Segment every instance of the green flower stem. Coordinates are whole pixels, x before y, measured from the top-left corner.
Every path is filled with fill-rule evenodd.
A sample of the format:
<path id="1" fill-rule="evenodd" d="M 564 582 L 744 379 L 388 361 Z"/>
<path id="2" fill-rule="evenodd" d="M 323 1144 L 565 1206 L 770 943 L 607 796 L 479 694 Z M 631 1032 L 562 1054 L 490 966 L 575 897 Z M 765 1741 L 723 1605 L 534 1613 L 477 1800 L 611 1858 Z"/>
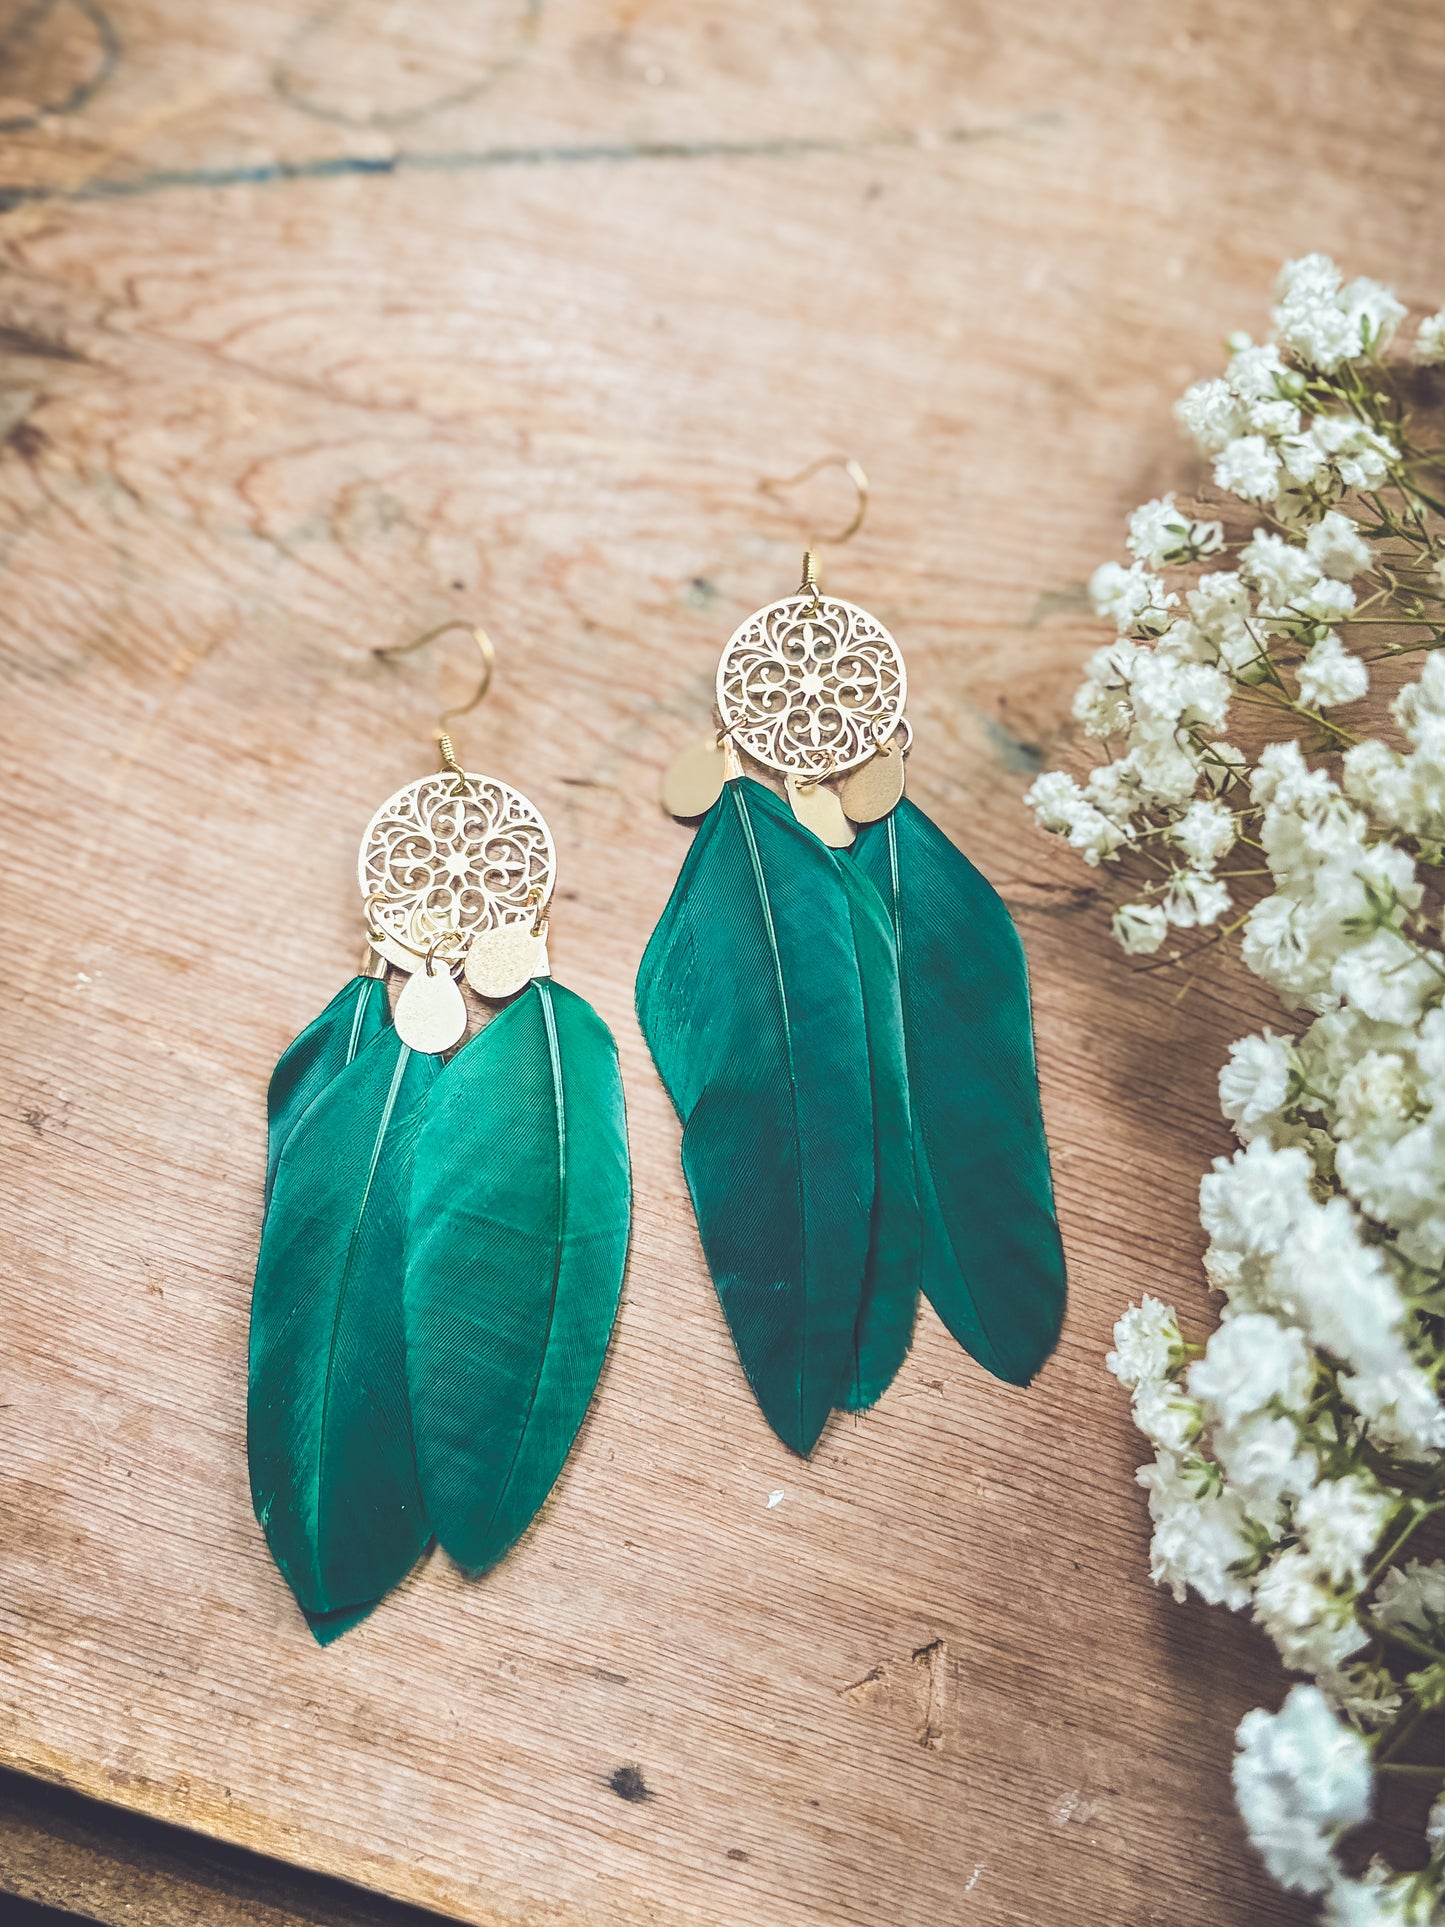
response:
<path id="1" fill-rule="evenodd" d="M 1428 1518 L 1445 1507 L 1445 1500 L 1432 1503 L 1423 1503 L 1418 1499 L 1412 1502 L 1412 1515 L 1368 1574 L 1361 1591 L 1369 1593 L 1389 1567 L 1394 1564 L 1400 1553 L 1413 1535 Z"/>
<path id="2" fill-rule="evenodd" d="M 1397 1646 L 1433 1663 L 1445 1664 L 1445 1653 L 1402 1627 L 1384 1627 L 1372 1622 L 1360 1613 L 1360 1620 L 1378 1639 Z"/>

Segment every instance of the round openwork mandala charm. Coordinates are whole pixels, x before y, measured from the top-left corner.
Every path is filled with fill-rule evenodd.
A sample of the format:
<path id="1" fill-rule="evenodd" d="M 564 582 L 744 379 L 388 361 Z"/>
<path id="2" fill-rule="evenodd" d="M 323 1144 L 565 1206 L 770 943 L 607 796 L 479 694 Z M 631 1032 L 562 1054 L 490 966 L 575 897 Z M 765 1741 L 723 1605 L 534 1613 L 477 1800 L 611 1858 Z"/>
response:
<path id="1" fill-rule="evenodd" d="M 892 636 L 875 618 L 851 603 L 805 592 L 772 603 L 749 617 L 732 636 L 718 666 L 717 699 L 722 725 L 740 749 L 764 765 L 785 775 L 825 778 L 858 766 L 891 737 L 902 716 L 907 694 L 905 664 Z"/>
<path id="2" fill-rule="evenodd" d="M 376 945 L 387 960 L 413 972 L 428 958 L 452 970 L 460 967 L 473 934 L 523 918 L 536 919 L 550 901 L 555 879 L 555 847 L 544 819 L 525 796 L 498 780 L 473 774 L 446 770 L 402 787 L 375 813 L 363 837 L 357 869 Z"/>

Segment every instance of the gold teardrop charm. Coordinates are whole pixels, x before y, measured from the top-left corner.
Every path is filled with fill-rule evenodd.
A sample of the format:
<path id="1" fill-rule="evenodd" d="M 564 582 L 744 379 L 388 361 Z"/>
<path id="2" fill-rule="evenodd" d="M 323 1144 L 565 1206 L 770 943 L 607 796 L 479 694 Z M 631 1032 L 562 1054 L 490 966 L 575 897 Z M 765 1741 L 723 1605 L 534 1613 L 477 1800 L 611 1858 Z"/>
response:
<path id="1" fill-rule="evenodd" d="M 395 1005 L 393 1016 L 396 1032 L 403 1043 L 422 1054 L 438 1054 L 454 1046 L 465 1033 L 467 1022 L 466 1004 L 446 965 L 434 962 L 429 970 L 425 965 L 414 971 L 403 987 Z"/>
<path id="2" fill-rule="evenodd" d="M 862 765 L 851 772 L 842 785 L 840 799 L 845 815 L 855 823 L 864 824 L 880 820 L 892 811 L 904 794 L 904 757 L 901 749 L 886 746 L 879 749 Z"/>
<path id="3" fill-rule="evenodd" d="M 790 774 L 786 779 L 787 794 L 795 816 L 830 848 L 839 849 L 848 847 L 854 841 L 854 833 L 835 791 L 823 783 L 801 782 Z"/>
<path id="4" fill-rule="evenodd" d="M 674 760 L 665 774 L 661 792 L 663 806 L 668 813 L 679 818 L 693 818 L 705 814 L 722 792 L 725 778 L 724 751 L 713 736 L 687 746 Z"/>
<path id="5" fill-rule="evenodd" d="M 512 996 L 536 976 L 546 974 L 546 934 L 535 930 L 535 919 L 513 919 L 477 933 L 468 948 L 464 970 L 467 982 L 479 995 L 490 1000 L 499 1000 Z"/>

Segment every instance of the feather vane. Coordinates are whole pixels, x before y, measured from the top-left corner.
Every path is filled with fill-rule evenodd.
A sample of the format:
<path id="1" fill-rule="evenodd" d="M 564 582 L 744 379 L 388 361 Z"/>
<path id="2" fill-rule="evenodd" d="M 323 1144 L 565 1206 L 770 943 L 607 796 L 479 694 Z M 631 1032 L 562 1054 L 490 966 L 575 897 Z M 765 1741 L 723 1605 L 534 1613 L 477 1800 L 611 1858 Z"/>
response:
<path id="1" fill-rule="evenodd" d="M 993 888 L 919 808 L 905 798 L 887 818 L 861 829 L 851 856 L 882 897 L 895 926 L 919 1194 L 923 1217 L 922 1287 L 956 1340 L 992 1373 L 1011 1383 L 1028 1384 L 1057 1342 L 1065 1304 L 1065 1275 L 1039 1098 L 1025 955 L 1009 913 Z"/>
<path id="2" fill-rule="evenodd" d="M 706 1257 L 744 1370 L 767 1420 L 784 1443 L 803 1456 L 811 1452 L 832 1409 L 845 1402 L 855 1376 L 855 1338 L 867 1262 L 874 1191 L 873 1109 L 861 983 L 849 901 L 834 857 L 773 793 L 750 779 L 733 779 L 704 819 L 639 969 L 636 1008 L 655 1062 L 683 1125 L 682 1158 Z"/>
<path id="3" fill-rule="evenodd" d="M 439 1542 L 469 1572 L 493 1566 L 524 1532 L 559 1476 L 596 1386 L 617 1311 L 629 1234 L 630 1181 L 623 1095 L 614 1041 L 586 1001 L 549 980 L 537 979 L 449 1062 L 427 1105 L 414 1150 L 405 1298 L 408 1367 L 422 1489 Z"/>

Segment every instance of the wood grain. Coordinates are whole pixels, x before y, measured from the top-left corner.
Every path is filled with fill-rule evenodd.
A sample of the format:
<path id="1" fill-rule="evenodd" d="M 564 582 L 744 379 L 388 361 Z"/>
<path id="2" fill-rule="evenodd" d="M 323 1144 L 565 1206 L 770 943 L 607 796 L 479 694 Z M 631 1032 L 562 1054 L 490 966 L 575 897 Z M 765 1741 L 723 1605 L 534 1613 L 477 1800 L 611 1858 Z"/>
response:
<path id="1" fill-rule="evenodd" d="M 1019 795 L 1058 738 L 1090 630 L 1077 588 L 1138 499 L 1189 475 L 1168 405 L 1232 326 L 1262 327 L 1277 260 L 1316 245 L 1433 308 L 1444 295 L 1445 16 L 1422 0 L 1073 0 L 733 1 L 182 5 L 179 0 L 0 0 L 1 627 L 8 981 L 0 1136 L 4 1212 L 0 1761 L 473 1922 L 605 1926 L 1069 1921 L 1072 1927 L 1298 1921 L 1246 1852 L 1227 1794 L 1234 1722 L 1283 1683 L 1249 1628 L 1151 1589 L 1136 1437 L 1101 1359 L 1122 1304 L 1148 1288 L 1206 1326 L 1194 1193 L 1207 1157 L 1224 1149 L 1211 1068 L 1266 1004 L 1246 985 L 1125 974 L 1082 870 L 1031 831 Z M 1026 936 L 1073 1296 L 1059 1356 L 1028 1395 L 986 1380 L 927 1318 L 900 1382 L 875 1415 L 836 1423 L 806 1467 L 771 1440 L 736 1368 L 686 1207 L 674 1122 L 631 1017 L 631 976 L 688 842 L 652 803 L 669 755 L 705 724 L 716 651 L 740 617 L 793 584 L 802 529 L 755 486 L 835 447 L 865 462 L 876 508 L 827 581 L 892 627 L 910 662 L 913 793 L 998 881 Z M 361 930 L 350 866 L 371 809 L 428 764 L 427 729 L 465 671 L 445 650 L 384 666 L 369 653 L 457 612 L 481 617 L 501 645 L 498 686 L 463 747 L 542 806 L 561 846 L 553 964 L 615 1027 L 627 1080 L 638 1191 L 633 1255 L 615 1347 L 578 1450 L 539 1526 L 494 1577 L 468 1586 L 439 1557 L 339 1647 L 317 1652 L 266 1556 L 246 1495 L 242 1384 L 270 1064 L 352 967 Z"/>

